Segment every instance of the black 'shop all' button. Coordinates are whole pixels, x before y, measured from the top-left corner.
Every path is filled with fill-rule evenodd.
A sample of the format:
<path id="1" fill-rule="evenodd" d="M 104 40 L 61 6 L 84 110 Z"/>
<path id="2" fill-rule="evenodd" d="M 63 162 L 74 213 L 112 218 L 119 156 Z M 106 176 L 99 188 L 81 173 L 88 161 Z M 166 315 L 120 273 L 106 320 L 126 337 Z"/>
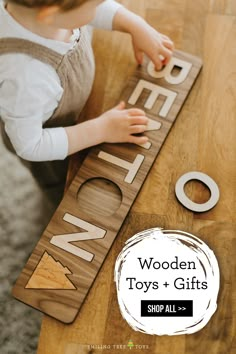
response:
<path id="1" fill-rule="evenodd" d="M 141 300 L 141 317 L 192 317 L 193 315 L 193 301 L 191 300 Z"/>

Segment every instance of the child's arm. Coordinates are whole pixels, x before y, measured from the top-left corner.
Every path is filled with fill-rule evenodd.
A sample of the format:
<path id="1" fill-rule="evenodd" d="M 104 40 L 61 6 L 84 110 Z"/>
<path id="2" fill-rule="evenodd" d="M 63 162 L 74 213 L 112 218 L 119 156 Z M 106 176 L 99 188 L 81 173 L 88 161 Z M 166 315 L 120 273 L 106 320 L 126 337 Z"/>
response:
<path id="1" fill-rule="evenodd" d="M 143 111 L 135 108 L 131 109 L 125 109 L 125 105 L 122 101 L 118 106 L 104 113 L 100 117 L 69 127 L 65 127 L 68 139 L 68 156 L 82 149 L 105 142 L 113 143 L 118 142 L 126 142 L 140 144 L 146 143 L 149 139 L 145 136 L 137 136 L 131 135 L 142 133 L 145 131 L 148 120 Z"/>
<path id="2" fill-rule="evenodd" d="M 152 27 L 142 18 L 123 7 L 120 7 L 117 11 L 113 19 L 113 30 L 129 33 L 131 34 L 134 51 L 136 59 L 139 64 L 142 64 L 143 58 L 143 54 L 146 54 L 153 62 L 155 64 L 156 70 L 160 70 L 163 65 L 167 64 L 170 59 L 171 58 L 174 46 L 172 41 L 166 36 L 162 34 L 157 31 Z"/>
<path id="3" fill-rule="evenodd" d="M 127 142 L 139 144 L 143 144 L 149 140 L 146 136 L 135 136 L 131 134 L 144 133 L 148 120 L 143 111 L 136 109 L 125 110 L 124 103 L 121 104 L 97 118 L 72 127 L 65 128 L 68 138 L 69 147 L 68 148 L 68 155 L 72 154 L 85 148 L 104 142 Z M 143 19 L 123 7 L 119 7 L 116 12 L 113 19 L 113 29 L 131 34 L 136 59 L 140 65 L 143 60 L 144 52 L 153 61 L 157 70 L 161 69 L 163 65 L 167 64 L 172 55 L 173 47 L 173 42 L 166 36 L 158 32 L 153 28 Z"/>

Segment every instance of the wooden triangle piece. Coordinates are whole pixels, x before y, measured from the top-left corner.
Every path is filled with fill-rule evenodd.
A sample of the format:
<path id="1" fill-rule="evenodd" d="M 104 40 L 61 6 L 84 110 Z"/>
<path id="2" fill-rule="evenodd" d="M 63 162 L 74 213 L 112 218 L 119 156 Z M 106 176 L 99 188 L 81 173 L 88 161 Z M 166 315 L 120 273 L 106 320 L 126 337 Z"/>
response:
<path id="1" fill-rule="evenodd" d="M 157 122 L 153 120 L 149 119 L 145 132 L 146 131 L 159 130 L 161 127 L 161 123 L 159 122 Z"/>

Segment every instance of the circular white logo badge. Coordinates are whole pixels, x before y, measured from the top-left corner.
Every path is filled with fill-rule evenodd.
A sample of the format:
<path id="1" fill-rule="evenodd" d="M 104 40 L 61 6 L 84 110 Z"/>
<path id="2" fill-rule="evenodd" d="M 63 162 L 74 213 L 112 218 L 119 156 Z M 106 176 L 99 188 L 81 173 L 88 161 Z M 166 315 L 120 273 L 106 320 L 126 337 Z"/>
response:
<path id="1" fill-rule="evenodd" d="M 115 267 L 115 279 L 119 306 L 122 315 L 131 327 L 135 330 L 154 335 L 175 335 L 195 333 L 206 325 L 216 310 L 217 306 L 217 297 L 219 289 L 219 267 L 213 251 L 200 239 L 190 234 L 180 231 L 163 230 L 155 228 L 141 232 L 129 239 L 117 259 Z"/>

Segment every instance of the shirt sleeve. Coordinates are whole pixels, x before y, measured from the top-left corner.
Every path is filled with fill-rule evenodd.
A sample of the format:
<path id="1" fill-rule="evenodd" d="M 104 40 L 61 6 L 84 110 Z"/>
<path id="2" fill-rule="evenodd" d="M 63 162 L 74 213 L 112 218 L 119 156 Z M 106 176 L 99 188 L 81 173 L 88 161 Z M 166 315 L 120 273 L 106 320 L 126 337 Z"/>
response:
<path id="1" fill-rule="evenodd" d="M 2 61 L 3 56 L 1 57 L 0 66 L 0 115 L 5 125 L 5 129 L 17 154 L 25 160 L 36 161 L 43 161 L 60 160 L 65 159 L 68 153 L 68 141 L 64 127 L 43 129 L 43 123 L 51 116 L 58 105 L 63 92 L 59 79 L 53 68 L 37 60 L 21 54 L 17 55 L 17 62 L 14 55 L 14 65 L 11 54 L 6 55 L 10 57 Z"/>
<path id="2" fill-rule="evenodd" d="M 96 15 L 94 19 L 90 24 L 91 26 L 107 30 L 112 30 L 112 25 L 114 16 L 117 11 L 122 5 L 112 0 L 107 0 L 98 5 L 96 11 Z"/>

